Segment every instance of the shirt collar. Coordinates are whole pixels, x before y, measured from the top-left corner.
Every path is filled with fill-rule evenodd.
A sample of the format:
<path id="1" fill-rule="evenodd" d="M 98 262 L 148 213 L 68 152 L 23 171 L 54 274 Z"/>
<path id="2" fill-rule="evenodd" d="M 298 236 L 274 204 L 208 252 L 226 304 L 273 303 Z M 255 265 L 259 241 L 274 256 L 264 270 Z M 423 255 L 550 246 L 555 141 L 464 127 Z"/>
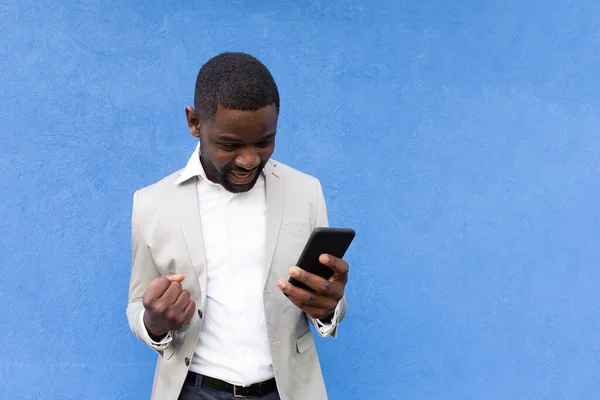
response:
<path id="1" fill-rule="evenodd" d="M 208 181 L 206 174 L 202 165 L 200 161 L 200 144 L 199 141 L 193 153 L 190 157 L 186 166 L 176 182 L 176 184 L 180 184 L 194 177 L 197 177 L 202 180 Z"/>

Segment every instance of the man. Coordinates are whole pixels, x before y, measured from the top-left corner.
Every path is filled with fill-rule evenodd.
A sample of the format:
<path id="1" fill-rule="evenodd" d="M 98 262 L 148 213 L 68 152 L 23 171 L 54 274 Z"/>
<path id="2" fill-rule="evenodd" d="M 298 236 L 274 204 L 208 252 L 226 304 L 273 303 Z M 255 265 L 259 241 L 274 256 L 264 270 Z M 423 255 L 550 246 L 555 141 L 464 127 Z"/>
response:
<path id="1" fill-rule="evenodd" d="M 199 71 L 195 89 L 194 108 L 188 106 L 185 111 L 190 133 L 200 141 L 185 168 L 134 194 L 132 217 L 132 265 L 127 316 L 133 333 L 158 353 L 152 396 L 156 400 L 228 399 L 242 397 L 291 400 L 321 400 L 327 397 L 309 321 L 322 337 L 335 336 L 338 324 L 345 316 L 346 304 L 344 295 L 348 266 L 344 260 L 327 255 L 321 256 L 321 262 L 335 271 L 332 279 L 325 280 L 294 266 L 312 230 L 328 224 L 323 191 L 317 179 L 270 159 L 274 149 L 280 102 L 278 89 L 268 69 L 254 57 L 241 53 L 224 53 L 209 60 Z M 315 292 L 293 286 L 287 281 L 292 275 Z"/>

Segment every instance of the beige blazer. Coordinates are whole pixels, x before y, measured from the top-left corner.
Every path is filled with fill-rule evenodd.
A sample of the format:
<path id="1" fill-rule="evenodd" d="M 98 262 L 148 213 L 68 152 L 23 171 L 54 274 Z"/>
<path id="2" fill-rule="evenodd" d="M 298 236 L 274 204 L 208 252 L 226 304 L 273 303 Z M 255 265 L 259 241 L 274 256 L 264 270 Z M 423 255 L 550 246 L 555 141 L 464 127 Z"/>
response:
<path id="1" fill-rule="evenodd" d="M 134 334 L 157 352 L 158 356 L 152 392 L 152 400 L 177 400 L 188 371 L 189 360 L 193 357 L 202 324 L 202 313 L 206 300 L 206 288 L 207 280 L 201 224 L 195 179 L 176 183 L 183 169 L 155 183 L 134 193 L 132 217 L 132 263 L 127 312 L 130 327 Z M 328 225 L 326 206 L 320 182 L 315 178 L 271 159 L 265 167 L 267 212 L 266 259 L 271 264 L 264 286 L 264 305 L 274 371 L 281 400 L 327 400 L 327 395 L 313 338 L 309 325 L 316 323 L 286 298 L 275 284 L 278 278 L 288 276 L 288 269 L 295 264 L 312 230 L 316 227 Z M 169 272 L 185 274 L 183 288 L 189 290 L 198 310 L 190 324 L 175 333 L 172 341 L 166 349 L 158 349 L 148 340 L 141 318 L 143 293 L 153 279 Z M 346 301 L 344 297 L 340 303 L 339 321 L 343 320 L 346 310 Z M 337 327 L 332 336 L 337 335 Z"/>

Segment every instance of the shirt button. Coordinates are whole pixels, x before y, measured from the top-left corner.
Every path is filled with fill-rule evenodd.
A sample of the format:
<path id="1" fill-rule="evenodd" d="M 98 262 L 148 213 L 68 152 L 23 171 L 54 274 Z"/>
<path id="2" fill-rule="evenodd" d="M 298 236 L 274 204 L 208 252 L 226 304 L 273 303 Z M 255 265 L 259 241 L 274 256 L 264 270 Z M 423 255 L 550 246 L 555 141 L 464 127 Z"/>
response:
<path id="1" fill-rule="evenodd" d="M 202 310 L 199 309 L 198 312 L 199 317 L 202 318 L 203 318 L 203 314 Z"/>
<path id="2" fill-rule="evenodd" d="M 190 360 L 187 356 L 185 359 L 185 365 L 188 366 L 189 366 L 190 362 Z"/>

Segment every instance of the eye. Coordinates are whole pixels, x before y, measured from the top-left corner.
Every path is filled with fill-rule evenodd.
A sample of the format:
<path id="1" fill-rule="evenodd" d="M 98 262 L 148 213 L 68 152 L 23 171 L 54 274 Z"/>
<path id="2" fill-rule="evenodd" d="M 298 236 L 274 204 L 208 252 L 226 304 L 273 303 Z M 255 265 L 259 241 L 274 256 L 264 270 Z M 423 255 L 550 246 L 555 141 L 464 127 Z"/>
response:
<path id="1" fill-rule="evenodd" d="M 273 142 L 273 138 L 268 138 L 270 139 L 267 139 L 257 143 L 256 145 L 259 147 L 267 147 Z"/>
<path id="2" fill-rule="evenodd" d="M 237 144 L 233 143 L 220 143 L 218 144 L 221 149 L 227 151 L 231 151 L 235 150 L 238 146 Z"/>

